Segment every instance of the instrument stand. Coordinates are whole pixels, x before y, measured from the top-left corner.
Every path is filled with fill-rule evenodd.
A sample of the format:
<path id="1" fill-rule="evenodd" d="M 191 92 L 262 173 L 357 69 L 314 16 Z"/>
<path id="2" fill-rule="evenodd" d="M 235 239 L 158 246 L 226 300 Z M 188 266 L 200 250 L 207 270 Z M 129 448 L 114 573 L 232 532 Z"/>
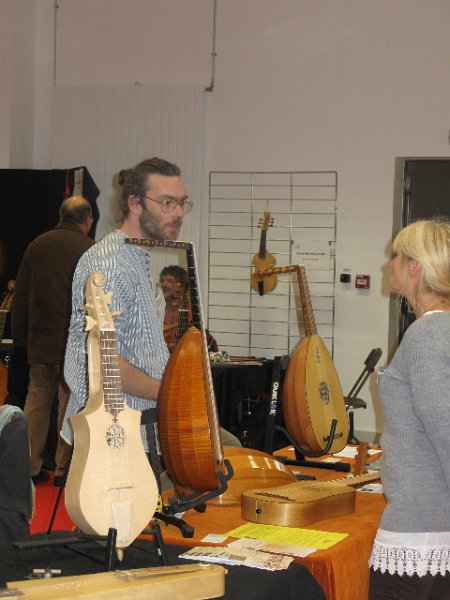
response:
<path id="1" fill-rule="evenodd" d="M 178 496 L 171 496 L 169 499 L 169 505 L 166 510 L 174 514 L 186 511 L 193 508 L 199 512 L 203 512 L 206 508 L 206 502 L 224 493 L 228 487 L 228 480 L 233 476 L 234 472 L 230 462 L 225 459 L 224 461 L 224 465 L 226 469 L 226 474 L 222 473 L 217 474 L 220 483 L 220 487 L 214 490 L 207 492 L 193 491 L 190 495 L 185 495 L 180 492 Z"/>
<path id="2" fill-rule="evenodd" d="M 193 508 L 199 512 L 204 512 L 206 509 L 206 502 L 224 493 L 228 486 L 228 481 L 234 474 L 232 467 L 229 461 L 225 459 L 224 464 L 227 473 L 219 473 L 218 477 L 220 484 L 218 489 L 208 492 L 204 492 L 194 491 L 187 496 L 180 492 L 178 496 L 170 496 L 168 505 L 163 505 L 162 512 L 156 512 L 154 517 L 167 525 L 173 525 L 179 528 L 184 538 L 191 538 L 194 534 L 194 529 L 190 525 L 180 518 L 175 515 L 186 511 Z M 156 438 L 154 430 L 154 424 L 157 420 L 156 409 L 150 409 L 142 411 L 141 424 L 146 426 L 149 445 L 149 459 L 157 481 L 160 496 L 162 499 L 161 489 L 160 466 L 156 448 Z"/>
<path id="3" fill-rule="evenodd" d="M 95 535 L 90 535 L 81 533 L 71 534 L 60 536 L 52 536 L 47 532 L 43 538 L 37 538 L 23 541 L 13 542 L 13 546 L 19 550 L 35 547 L 47 547 L 61 545 L 68 547 L 74 544 L 80 543 L 92 540 L 105 546 L 105 558 L 102 563 L 106 571 L 114 570 L 114 551 L 116 547 L 117 529 L 110 528 L 107 536 Z M 97 559 L 84 552 L 71 548 L 75 552 L 87 556 L 98 563 Z"/>
<path id="4" fill-rule="evenodd" d="M 349 429 L 348 444 L 359 444 L 359 440 L 354 436 L 354 415 L 353 411 L 348 409 L 366 408 L 366 402 L 357 397 L 369 376 L 373 372 L 378 361 L 383 351 L 379 348 L 373 348 L 365 360 L 365 367 L 347 396 L 344 398 L 349 418 Z"/>

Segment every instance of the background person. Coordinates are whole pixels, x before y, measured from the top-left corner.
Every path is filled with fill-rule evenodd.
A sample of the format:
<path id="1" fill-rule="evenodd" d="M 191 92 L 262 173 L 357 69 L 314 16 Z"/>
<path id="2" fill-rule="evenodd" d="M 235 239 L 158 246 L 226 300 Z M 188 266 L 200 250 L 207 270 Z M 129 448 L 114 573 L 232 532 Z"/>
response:
<path id="1" fill-rule="evenodd" d="M 74 196 L 63 201 L 59 210 L 60 222 L 54 229 L 39 236 L 29 244 L 23 256 L 16 281 L 12 307 L 12 331 L 14 344 L 25 348 L 29 367 L 29 384 L 23 412 L 28 420 L 31 451 L 31 474 L 34 482 L 39 483 L 49 479 L 48 471 L 42 470 L 42 456 L 49 428 L 52 403 L 58 393 L 58 420 L 61 425 L 69 394 L 63 375 L 64 352 L 71 311 L 71 291 L 72 277 L 79 257 L 95 243 L 88 235 L 93 222 L 91 205 L 84 197 Z M 55 459 L 55 483 L 60 483 L 71 449 L 59 435 Z"/>
<path id="2" fill-rule="evenodd" d="M 178 340 L 184 332 L 181 332 L 183 325 L 191 324 L 192 318 L 187 271 L 183 267 L 176 265 L 170 265 L 163 268 L 160 274 L 159 283 L 165 299 L 165 310 L 163 328 L 164 337 L 170 352 L 173 350 Z M 216 341 L 207 329 L 205 329 L 208 352 L 218 352 L 218 346 Z M 182 319 L 181 327 L 179 327 L 179 316 L 180 310 L 188 310 L 187 321 Z"/>

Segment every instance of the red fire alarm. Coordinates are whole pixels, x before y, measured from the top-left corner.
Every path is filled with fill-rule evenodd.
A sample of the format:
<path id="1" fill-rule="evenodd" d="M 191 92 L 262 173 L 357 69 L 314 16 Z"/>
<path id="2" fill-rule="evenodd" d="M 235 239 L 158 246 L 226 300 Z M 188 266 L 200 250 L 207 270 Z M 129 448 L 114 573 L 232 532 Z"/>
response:
<path id="1" fill-rule="evenodd" d="M 370 275 L 356 275 L 355 278 L 355 288 L 365 289 L 369 289 L 370 287 Z"/>

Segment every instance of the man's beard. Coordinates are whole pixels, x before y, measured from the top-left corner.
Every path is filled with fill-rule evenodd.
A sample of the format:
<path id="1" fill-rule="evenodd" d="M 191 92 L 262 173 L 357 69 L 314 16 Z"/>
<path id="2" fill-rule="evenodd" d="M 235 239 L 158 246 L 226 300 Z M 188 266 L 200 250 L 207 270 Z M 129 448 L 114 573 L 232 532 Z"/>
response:
<path id="1" fill-rule="evenodd" d="M 156 216 L 152 215 L 148 209 L 144 205 L 139 219 L 139 223 L 141 230 L 145 237 L 161 241 L 170 240 L 175 240 L 178 234 L 181 223 L 181 219 L 175 217 L 173 221 L 178 224 L 178 230 L 172 235 L 168 235 L 161 229 L 161 221 Z"/>

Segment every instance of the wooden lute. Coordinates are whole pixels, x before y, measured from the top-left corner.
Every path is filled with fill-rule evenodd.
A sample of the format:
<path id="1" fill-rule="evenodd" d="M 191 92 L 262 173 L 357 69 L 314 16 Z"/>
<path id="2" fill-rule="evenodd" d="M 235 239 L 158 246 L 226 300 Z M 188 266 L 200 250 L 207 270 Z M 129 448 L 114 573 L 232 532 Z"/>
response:
<path id="1" fill-rule="evenodd" d="M 186 253 L 188 270 L 189 288 L 193 324 L 188 327 L 172 352 L 162 380 L 158 397 L 158 432 L 163 459 L 168 472 L 178 491 L 192 490 L 199 492 L 218 490 L 221 486 L 219 475 L 225 473 L 224 457 L 216 403 L 210 368 L 205 329 L 203 324 L 194 248 L 192 244 L 187 242 L 163 241 L 129 238 L 127 243 L 151 247 L 166 247 L 184 249 Z"/>
<path id="2" fill-rule="evenodd" d="M 256 270 L 251 276 L 251 286 L 254 291 L 258 292 L 260 296 L 273 291 L 277 284 L 277 277 L 273 274 L 269 276 L 262 277 L 258 272 L 270 269 L 276 264 L 276 259 L 266 248 L 266 240 L 268 228 L 273 226 L 273 219 L 270 215 L 270 212 L 266 210 L 264 213 L 264 217 L 260 219 L 259 224 L 261 230 L 259 252 L 253 257 L 252 264 Z"/>
<path id="3" fill-rule="evenodd" d="M 299 286 L 305 337 L 293 352 L 286 373 L 283 391 L 283 411 L 287 430 L 294 440 L 309 452 L 319 454 L 327 447 L 333 419 L 338 421 L 329 453 L 340 452 L 348 442 L 349 426 L 345 403 L 338 376 L 334 364 L 324 343 L 318 334 L 304 265 L 288 265 L 290 266 L 269 269 L 266 274 L 296 272 Z M 264 276 L 266 272 L 259 272 Z"/>
<path id="4" fill-rule="evenodd" d="M 142 532 L 154 514 L 158 499 L 157 483 L 143 447 L 140 429 L 141 412 L 130 408 L 124 401 L 121 385 L 114 324 L 108 307 L 112 294 L 105 294 L 103 290 L 105 279 L 102 273 L 96 272 L 89 276 L 86 286 L 86 299 L 88 342 L 89 399 L 83 410 L 70 418 L 74 432 L 74 450 L 67 481 L 65 493 L 66 508 L 73 521 L 86 534 L 107 535 L 110 528 L 117 529 L 117 548 L 126 547 Z"/>
<path id="5" fill-rule="evenodd" d="M 298 265 L 297 273 L 301 302 L 305 337 L 293 353 L 286 373 L 283 402 L 286 423 L 289 433 L 305 447 L 314 453 L 322 452 L 328 443 L 333 418 L 338 422 L 329 454 L 341 451 L 347 443 L 349 432 L 349 425 L 344 398 L 335 366 L 323 341 L 318 335 L 304 266 Z"/>

